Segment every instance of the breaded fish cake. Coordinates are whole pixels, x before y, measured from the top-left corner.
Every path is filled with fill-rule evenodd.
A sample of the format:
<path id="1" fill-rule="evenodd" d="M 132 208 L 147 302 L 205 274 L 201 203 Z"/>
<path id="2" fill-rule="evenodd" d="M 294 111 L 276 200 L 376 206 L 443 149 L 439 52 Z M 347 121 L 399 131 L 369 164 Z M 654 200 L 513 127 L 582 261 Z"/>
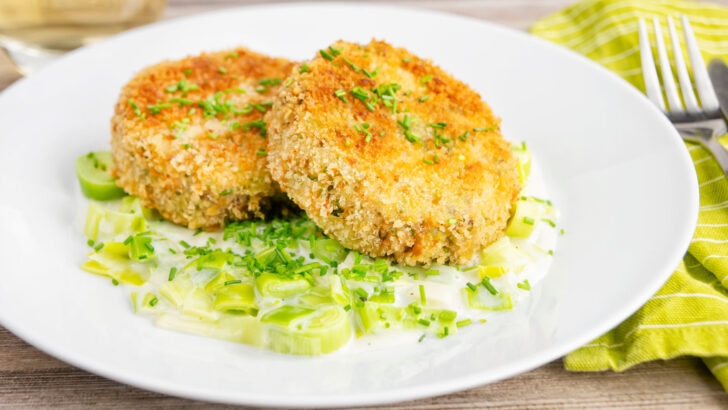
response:
<path id="1" fill-rule="evenodd" d="M 130 194 L 140 197 L 145 206 L 157 209 L 165 219 L 194 228 L 219 229 L 227 221 L 261 216 L 271 197 L 280 191 L 266 169 L 266 126 L 263 120 L 264 112 L 270 108 L 273 96 L 294 64 L 282 58 L 273 58 L 241 48 L 228 51 L 204 54 L 175 61 L 166 61 L 144 69 L 123 87 L 111 123 L 111 146 L 115 166 L 112 172 L 117 179 L 117 184 Z"/>
<path id="2" fill-rule="evenodd" d="M 480 250 L 500 237 L 505 229 L 512 205 L 520 190 L 516 160 L 499 130 L 500 121 L 476 92 L 429 61 L 421 59 L 402 48 L 394 48 L 385 42 L 373 41 L 365 46 L 339 41 L 293 72 L 289 87 L 281 89 L 267 118 L 269 133 L 269 170 L 281 187 L 324 231 L 347 247 L 375 257 L 386 256 L 407 265 L 438 263 L 466 264 Z"/>

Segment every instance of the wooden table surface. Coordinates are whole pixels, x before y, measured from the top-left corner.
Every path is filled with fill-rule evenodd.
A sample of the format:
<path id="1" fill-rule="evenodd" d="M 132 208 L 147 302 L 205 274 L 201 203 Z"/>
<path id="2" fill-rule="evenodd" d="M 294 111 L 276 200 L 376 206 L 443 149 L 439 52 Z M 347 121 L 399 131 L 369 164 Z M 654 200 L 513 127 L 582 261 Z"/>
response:
<path id="1" fill-rule="evenodd" d="M 565 371 L 560 360 L 507 380 L 449 395 L 394 405 L 387 408 L 454 408 L 501 407 L 516 408 L 551 407 L 660 407 L 728 408 L 728 396 L 700 360 L 693 358 L 679 358 L 673 360 L 647 363 L 624 372 L 573 373 Z M 209 404 L 171 397 L 131 387 L 85 372 L 51 357 L 34 348 L 0 327 L 0 407 L 18 408 L 59 407 L 108 407 L 129 408 L 140 407 L 211 408 Z M 422 1 L 391 1 L 387 3 L 447 11 L 484 19 L 520 29 L 525 29 L 538 19 L 571 3 L 571 0 L 426 0 Z M 168 0 L 169 4 L 164 17 L 169 18 L 216 9 L 259 2 L 247 0 Z M 17 78 L 10 65 L 0 57 L 0 90 Z M 728 0 L 713 1 L 728 6 Z"/>

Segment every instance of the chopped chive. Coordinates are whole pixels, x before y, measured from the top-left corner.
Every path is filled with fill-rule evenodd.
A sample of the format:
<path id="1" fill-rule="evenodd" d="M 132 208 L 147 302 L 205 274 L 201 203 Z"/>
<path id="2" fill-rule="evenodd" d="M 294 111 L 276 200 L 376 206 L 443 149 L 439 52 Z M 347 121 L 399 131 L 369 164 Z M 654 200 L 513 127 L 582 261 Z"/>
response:
<path id="1" fill-rule="evenodd" d="M 426 305 L 426 297 L 424 285 L 420 284 L 419 286 L 419 290 L 420 300 L 422 304 L 422 305 Z"/>
<path id="2" fill-rule="evenodd" d="M 182 107 L 185 105 L 195 104 L 194 103 L 194 101 L 189 99 L 183 98 L 171 98 L 170 101 L 171 102 L 179 103 L 179 106 Z M 188 118 L 187 121 L 189 121 Z"/>
<path id="3" fill-rule="evenodd" d="M 177 254 L 177 253 L 174 249 L 170 248 L 168 248 L 168 251 L 173 254 Z"/>
<path id="4" fill-rule="evenodd" d="M 441 129 L 445 128 L 447 124 L 445 123 L 447 122 L 439 122 L 437 123 L 431 123 L 430 125 L 432 128 Z"/>
<path id="5" fill-rule="evenodd" d="M 292 84 L 293 80 L 293 78 L 291 77 L 287 79 L 284 85 L 287 88 Z"/>
<path id="6" fill-rule="evenodd" d="M 548 253 L 549 255 L 553 255 L 553 250 L 549 250 Z"/>
<path id="7" fill-rule="evenodd" d="M 421 78 L 421 80 L 420 81 L 423 86 L 427 86 L 427 83 L 432 79 L 432 75 L 426 75 L 425 77 Z"/>
<path id="8" fill-rule="evenodd" d="M 439 275 L 439 271 L 432 269 L 428 270 L 426 270 L 425 275 L 426 276 L 437 276 Z"/>
<path id="9" fill-rule="evenodd" d="M 564 229 L 561 229 L 560 232 L 561 235 L 564 235 Z"/>
<path id="10" fill-rule="evenodd" d="M 404 131 L 404 133 L 406 138 L 409 142 L 414 143 L 418 142 L 421 139 L 416 135 L 414 134 L 408 129 Z"/>
<path id="11" fill-rule="evenodd" d="M 408 306 L 411 307 L 414 313 L 414 314 L 419 315 L 421 312 L 421 308 L 415 304 L 413 303 Z"/>
<path id="12" fill-rule="evenodd" d="M 530 290 L 531 288 L 528 280 L 527 279 L 522 282 L 517 284 L 517 287 L 524 290 Z"/>
<path id="13" fill-rule="evenodd" d="M 362 68 L 362 73 L 366 75 L 369 78 L 373 78 L 377 75 L 379 68 L 376 68 L 374 71 L 370 72 L 365 69 Z"/>
<path id="14" fill-rule="evenodd" d="M 429 165 L 434 165 L 434 162 L 431 160 L 426 158 L 422 160 L 424 161 L 423 162 Z"/>
<path id="15" fill-rule="evenodd" d="M 194 236 L 195 236 L 199 235 L 202 231 L 201 227 L 200 229 L 199 227 L 193 235 Z"/>
<path id="16" fill-rule="evenodd" d="M 436 163 L 434 164 L 439 164 L 439 160 L 437 154 L 434 154 L 433 159 L 433 161 Z"/>
<path id="17" fill-rule="evenodd" d="M 365 106 L 368 110 L 372 111 L 375 111 L 375 107 L 374 106 L 371 102 L 367 102 L 366 104 L 365 102 Z"/>
<path id="18" fill-rule="evenodd" d="M 522 196 L 521 199 L 524 200 L 528 200 L 528 199 L 551 206 L 552 204 L 550 200 L 546 200 L 536 197 L 532 196 L 530 197 Z"/>
<path id="19" fill-rule="evenodd" d="M 333 46 L 329 46 L 328 49 L 330 51 L 331 55 L 335 57 L 339 55 L 343 51 L 343 47 L 339 49 L 333 48 Z"/>
<path id="20" fill-rule="evenodd" d="M 346 103 L 348 102 L 346 98 L 346 93 L 344 90 L 340 89 L 334 92 L 334 95 Z"/>
<path id="21" fill-rule="evenodd" d="M 418 342 L 422 342 L 423 340 L 426 336 L 426 334 L 422 334 L 418 340 Z"/>
<path id="22" fill-rule="evenodd" d="M 192 70 L 190 69 L 185 69 L 187 70 L 183 70 L 185 71 L 183 72 L 185 76 L 190 76 L 192 74 Z"/>
<path id="23" fill-rule="evenodd" d="M 428 100 L 431 97 L 428 95 L 426 95 L 420 98 L 419 99 L 420 102 L 424 102 Z"/>
<path id="24" fill-rule="evenodd" d="M 239 56 L 239 54 L 238 53 L 233 51 L 233 52 L 228 53 L 225 57 L 225 59 L 232 58 L 238 58 Z"/>
<path id="25" fill-rule="evenodd" d="M 215 135 L 210 132 L 207 132 L 207 136 L 213 139 L 214 140 L 218 139 L 220 137 L 216 135 Z"/>
<path id="26" fill-rule="evenodd" d="M 403 58 L 401 61 L 404 63 L 408 63 L 411 62 L 411 58 Z"/>
<path id="27" fill-rule="evenodd" d="M 361 87 L 359 86 L 355 86 L 350 92 L 353 96 L 363 102 L 365 102 L 370 98 L 368 93 Z"/>
<path id="28" fill-rule="evenodd" d="M 330 61 L 331 61 L 335 58 L 333 56 L 326 51 L 324 50 L 319 50 L 320 55 L 324 58 Z"/>
<path id="29" fill-rule="evenodd" d="M 351 305 L 346 305 L 345 307 L 344 305 L 344 310 L 348 312 L 351 308 Z"/>
<path id="30" fill-rule="evenodd" d="M 189 144 L 184 144 L 182 145 L 184 149 L 188 149 L 192 146 Z"/>
<path id="31" fill-rule="evenodd" d="M 105 243 L 102 242 L 98 243 L 95 247 L 94 245 L 94 250 L 97 252 L 101 250 L 104 246 L 104 244 Z"/>
<path id="32" fill-rule="evenodd" d="M 473 284 L 469 282 L 466 284 L 469 289 L 474 292 L 478 291 L 477 290 L 476 286 Z"/>
<path id="33" fill-rule="evenodd" d="M 224 196 L 228 195 L 233 192 L 232 191 L 231 189 L 227 189 L 223 191 L 220 194 L 220 196 Z"/>
<path id="34" fill-rule="evenodd" d="M 466 319 L 456 322 L 456 325 L 458 328 L 470 325 L 472 322 L 470 318 Z"/>
<path id="35" fill-rule="evenodd" d="M 455 224 L 457 222 L 456 219 L 452 218 L 450 219 L 448 219 L 448 224 L 451 225 Z"/>
<path id="36" fill-rule="evenodd" d="M 179 240 L 180 246 L 181 244 L 184 248 L 189 249 L 191 247 L 186 241 L 182 240 L 180 242 Z"/>
<path id="37" fill-rule="evenodd" d="M 367 299 L 369 296 L 368 292 L 365 290 L 361 288 L 357 288 L 355 291 L 355 292 L 359 297 L 363 299 Z"/>
<path id="38" fill-rule="evenodd" d="M 170 270 L 168 278 L 168 281 L 172 281 L 175 277 L 177 272 L 177 268 L 176 267 L 172 267 Z"/>
<path id="39" fill-rule="evenodd" d="M 418 319 L 418 323 L 426 327 L 430 327 L 428 326 L 432 323 L 428 320 L 424 319 L 420 318 L 422 319 Z"/>
<path id="40" fill-rule="evenodd" d="M 262 148 L 256 151 L 256 155 L 263 156 L 267 156 L 268 154 L 265 148 Z"/>
<path id="41" fill-rule="evenodd" d="M 87 244 L 88 246 L 93 247 L 94 243 L 95 242 L 91 239 L 88 239 Z"/>
<path id="42" fill-rule="evenodd" d="M 360 72 L 360 68 L 350 61 L 345 57 L 342 57 L 343 61 L 347 64 L 356 72 Z"/>
<path id="43" fill-rule="evenodd" d="M 550 219 L 547 219 L 543 218 L 540 220 L 546 222 L 552 227 L 556 227 L 556 226 L 555 222 Z"/>
<path id="44" fill-rule="evenodd" d="M 524 217 L 523 218 L 523 222 L 526 224 L 530 225 L 534 225 L 535 224 L 535 220 L 533 218 L 526 216 Z"/>
<path id="45" fill-rule="evenodd" d="M 119 281 L 117 279 L 113 278 L 112 279 L 112 283 L 114 286 L 118 286 L 119 285 Z"/>
<path id="46" fill-rule="evenodd" d="M 260 80 L 259 79 L 259 84 L 262 85 L 277 85 L 281 84 L 281 80 L 278 78 L 264 78 Z"/>
<path id="47" fill-rule="evenodd" d="M 239 279 L 234 279 L 236 280 L 232 280 L 224 282 L 224 286 L 227 286 L 241 283 L 242 281 Z"/>
<path id="48" fill-rule="evenodd" d="M 227 73 L 227 69 L 224 67 L 219 67 L 218 71 L 223 74 L 226 74 Z"/>
<path id="49" fill-rule="evenodd" d="M 154 297 L 149 301 L 149 305 L 153 307 L 154 306 L 159 302 L 157 301 L 159 301 L 157 297 L 156 296 Z"/>
<path id="50" fill-rule="evenodd" d="M 162 101 L 158 102 L 154 105 L 147 105 L 147 110 L 148 110 L 154 115 L 160 113 L 162 109 L 171 107 L 171 103 L 160 102 Z"/>
<path id="51" fill-rule="evenodd" d="M 310 67 L 305 63 L 304 63 L 300 66 L 299 71 L 299 73 L 304 73 L 309 71 L 310 69 Z"/>
<path id="52" fill-rule="evenodd" d="M 497 295 L 499 293 L 491 283 L 489 277 L 485 276 L 481 282 L 486 289 L 493 295 Z"/>

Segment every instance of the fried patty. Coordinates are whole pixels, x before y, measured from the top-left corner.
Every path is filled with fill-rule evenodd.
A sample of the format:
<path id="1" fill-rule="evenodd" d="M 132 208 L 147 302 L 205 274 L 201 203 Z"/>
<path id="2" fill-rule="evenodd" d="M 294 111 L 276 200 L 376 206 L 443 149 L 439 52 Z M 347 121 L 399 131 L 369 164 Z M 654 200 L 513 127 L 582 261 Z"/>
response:
<path id="1" fill-rule="evenodd" d="M 259 217 L 279 190 L 267 171 L 266 130 L 262 115 L 269 109 L 274 95 L 293 66 L 288 60 L 266 56 L 243 48 L 204 54 L 175 61 L 166 61 L 144 69 L 123 87 L 111 121 L 111 144 L 114 163 L 113 173 L 118 183 L 127 193 L 140 197 L 145 206 L 158 210 L 164 218 L 191 228 L 219 229 L 226 221 Z"/>
<path id="2" fill-rule="evenodd" d="M 429 61 L 421 59 L 402 48 L 395 48 L 384 42 L 374 41 L 364 46 L 340 41 L 323 50 L 312 60 L 300 66 L 289 78 L 290 86 L 281 89 L 266 117 L 269 133 L 269 170 L 284 192 L 312 218 L 324 231 L 347 247 L 374 257 L 386 257 L 407 265 L 438 263 L 467 264 L 475 253 L 502 236 L 514 201 L 520 190 L 515 159 L 499 128 L 500 121 L 476 92 Z"/>

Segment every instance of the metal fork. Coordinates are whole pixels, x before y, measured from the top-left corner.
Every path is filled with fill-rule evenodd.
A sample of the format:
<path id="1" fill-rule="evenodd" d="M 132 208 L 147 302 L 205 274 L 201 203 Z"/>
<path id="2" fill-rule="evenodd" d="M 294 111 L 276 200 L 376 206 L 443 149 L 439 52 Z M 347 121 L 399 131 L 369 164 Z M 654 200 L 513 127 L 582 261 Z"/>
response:
<path id="1" fill-rule="evenodd" d="M 686 66 L 673 20 L 669 15 L 667 19 L 668 26 L 680 88 L 685 105 L 681 101 L 673 78 L 673 74 L 666 50 L 659 21 L 655 16 L 653 21 L 657 52 L 660 63 L 661 74 L 668 105 L 666 109 L 645 22 L 641 17 L 639 23 L 639 33 L 641 62 L 645 85 L 648 98 L 666 114 L 684 140 L 699 143 L 712 153 L 727 176 L 728 174 L 728 152 L 718 141 L 717 137 L 725 134 L 727 129 L 726 122 L 721 113 L 715 90 L 711 82 L 687 17 L 683 15 L 681 21 L 696 88 L 703 107 L 698 104 Z"/>

